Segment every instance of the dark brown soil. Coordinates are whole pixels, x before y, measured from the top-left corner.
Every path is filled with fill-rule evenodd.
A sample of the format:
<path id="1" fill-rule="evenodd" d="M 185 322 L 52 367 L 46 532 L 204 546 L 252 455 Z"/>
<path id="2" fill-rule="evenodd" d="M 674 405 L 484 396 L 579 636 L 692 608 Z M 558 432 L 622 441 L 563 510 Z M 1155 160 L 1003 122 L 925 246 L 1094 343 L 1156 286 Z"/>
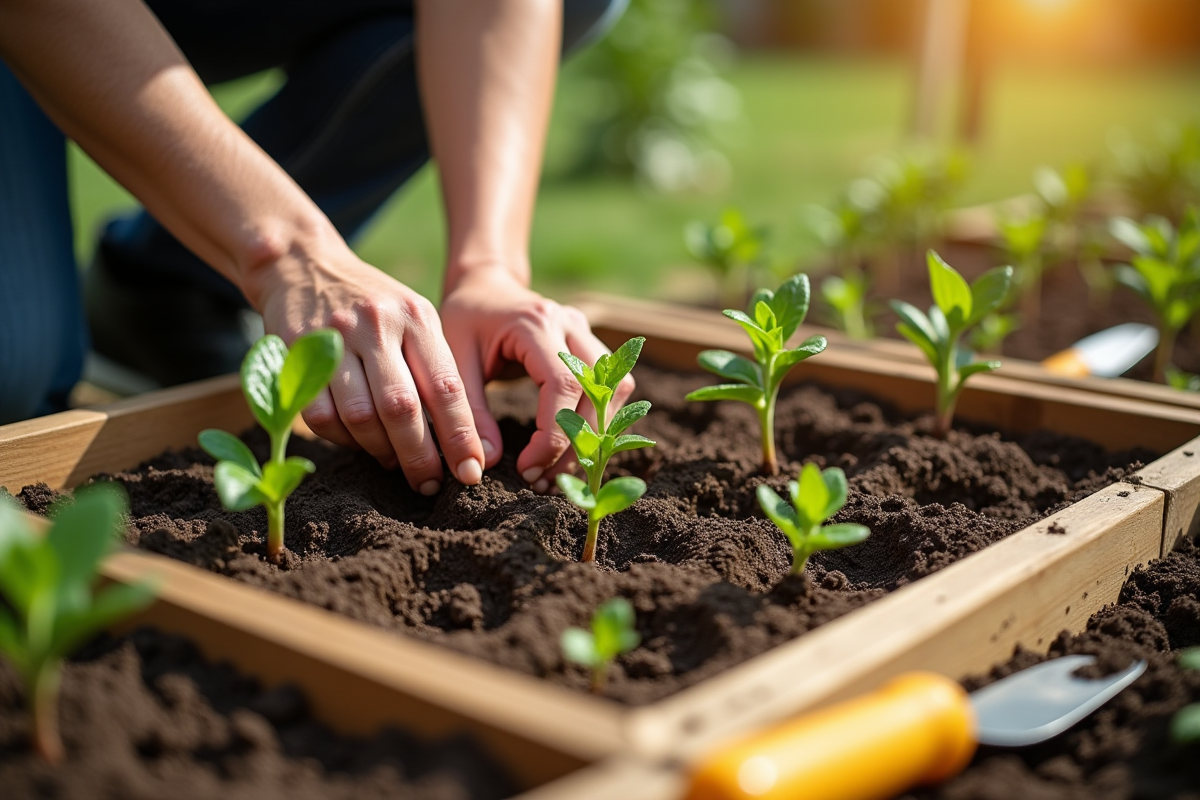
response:
<path id="1" fill-rule="evenodd" d="M 619 455 L 609 472 L 643 476 L 650 490 L 634 507 L 602 523 L 597 566 L 579 563 L 586 517 L 560 497 L 539 496 L 526 489 L 515 471 L 514 456 L 529 438 L 536 396 L 530 383 L 516 383 L 493 398 L 509 454 L 476 488 L 450 483 L 437 498 L 412 493 L 399 473 L 384 471 L 366 456 L 313 442 L 295 441 L 294 451 L 314 459 L 319 468 L 288 503 L 288 561 L 281 570 L 263 560 L 264 512 L 229 513 L 221 509 L 211 484 L 212 460 L 196 449 L 164 454 L 135 471 L 114 476 L 129 490 L 133 508 L 130 543 L 378 625 L 581 689 L 589 684 L 583 669 L 563 663 L 558 641 L 565 627 L 584 625 L 597 605 L 616 594 L 629 598 L 636 608 L 643 645 L 620 659 L 609 678 L 608 695 L 628 703 L 646 703 L 687 687 L 935 571 L 1116 480 L 1149 452 L 1107 454 L 1089 443 L 1044 433 L 1015 438 L 959 428 L 944 442 L 929 437 L 930 415 L 910 420 L 859 394 L 802 386 L 784 391 L 777 415 L 783 475 L 771 482 L 780 489 L 805 461 L 844 467 L 850 480 L 850 500 L 836 519 L 869 525 L 874 534 L 864 545 L 813 557 L 808 580 L 787 577 L 791 554 L 784 536 L 763 518 L 754 498 L 759 460 L 756 416 L 746 405 L 685 403 L 681 397 L 707 379 L 638 368 L 639 391 L 655 408 L 635 430 L 658 441 L 658 448 Z M 265 439 L 251 435 L 257 455 L 266 458 Z M 27 489 L 26 502 L 43 506 L 46 499 Z"/>
<path id="2" fill-rule="evenodd" d="M 1071 654 L 1097 655 L 1096 672 L 1111 673 L 1138 659 L 1146 659 L 1150 667 L 1134 684 L 1069 732 L 1037 746 L 1017 749 L 981 748 L 968 770 L 938 788 L 905 795 L 907 800 L 1196 800 L 1200 797 L 1200 745 L 1173 744 L 1167 732 L 1171 717 L 1184 706 L 1200 700 L 1200 672 L 1182 670 L 1175 664 L 1180 649 L 1200 645 L 1200 549 L 1188 541 L 1176 552 L 1134 572 L 1124 586 L 1118 605 L 1105 608 L 1092 617 L 1085 632 L 1075 636 L 1064 633 L 1051 645 L 1049 657 Z M 989 675 L 968 682 L 968 689 L 978 688 L 1047 658 L 1020 650 L 1011 661 L 994 669 Z"/>
<path id="3" fill-rule="evenodd" d="M 414 798 L 446 800 L 495 799 L 510 796 L 515 790 L 503 772 L 471 741 L 462 737 L 432 744 L 393 729 L 367 740 L 337 736 L 311 718 L 302 693 L 289 685 L 267 690 L 227 665 L 206 663 L 188 640 L 145 628 L 126 637 L 97 640 L 65 665 L 60 698 L 60 722 L 68 759 L 60 766 L 48 766 L 30 751 L 22 688 L 12 668 L 0 661 L 0 795 L 7 800 L 42 798 L 90 800 L 276 800 L 350 800 Z"/>
<path id="4" fill-rule="evenodd" d="M 1067 348 L 1088 335 L 1125 322 L 1139 322 L 1155 325 L 1154 317 L 1145 302 L 1130 290 L 1118 285 L 1106 302 L 1089 303 L 1088 287 L 1075 264 L 1068 261 L 1045 272 L 1041 301 L 1042 315 L 1037 319 L 1024 319 L 1021 328 L 1004 341 L 1003 355 L 1029 360 L 1038 361 Z M 1002 253 L 984 246 L 939 245 L 938 252 L 968 279 L 973 279 L 992 267 L 1005 263 Z M 923 254 L 920 260 L 911 257 L 903 264 L 899 291 L 894 296 L 926 310 L 932 302 Z M 1175 347 L 1173 361 L 1180 368 L 1193 373 L 1200 373 L 1200 328 L 1193 326 L 1180 334 Z M 1149 381 L 1152 377 L 1153 356 L 1148 356 L 1124 376 Z M 877 334 L 899 339 L 894 329 L 895 317 L 888 311 L 879 317 Z M 886 297 L 875 300 L 881 310 L 886 308 Z"/>

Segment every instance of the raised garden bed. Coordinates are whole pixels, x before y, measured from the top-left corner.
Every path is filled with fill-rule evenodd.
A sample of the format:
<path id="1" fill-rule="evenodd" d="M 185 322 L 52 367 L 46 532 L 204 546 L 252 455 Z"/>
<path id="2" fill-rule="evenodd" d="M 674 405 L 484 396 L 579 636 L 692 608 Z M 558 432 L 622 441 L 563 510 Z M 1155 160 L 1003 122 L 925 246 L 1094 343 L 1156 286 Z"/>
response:
<path id="1" fill-rule="evenodd" d="M 1196 469 L 1165 490 L 1128 484 L 1110 486 L 1020 532 L 1011 521 L 1038 515 L 1067 496 L 977 517 L 982 543 L 1011 534 L 975 554 L 794 640 L 792 630 L 774 631 L 783 644 L 673 695 L 634 709 L 517 674 L 405 637 L 398 637 L 151 555 L 126 553 L 112 563 L 115 578 L 161 569 L 170 574 L 178 613 L 220 621 L 243 632 L 232 638 L 225 632 L 205 642 L 205 647 L 242 654 L 282 645 L 304 652 L 313 661 L 385 682 L 405 703 L 424 703 L 445 731 L 466 722 L 497 732 L 488 745 L 552 746 L 564 755 L 559 773 L 616 752 L 693 754 L 727 735 L 867 687 L 905 669 L 924 666 L 957 676 L 1007 657 L 1016 643 L 1043 648 L 1062 628 L 1081 628 L 1090 614 L 1113 600 L 1128 570 L 1163 552 L 1164 519 L 1170 509 L 1187 518 L 1186 493 L 1195 484 Z M 84 411 L 10 427 L 0 435 L 0 484 L 17 489 L 40 478 L 52 487 L 72 486 L 96 473 L 125 470 L 169 446 L 186 446 L 206 426 L 242 429 L 250 422 L 232 380 L 168 392 L 165 398 L 134 400 L 101 414 Z M 987 376 L 978 378 L 960 402 L 960 416 L 1019 434 L 1044 429 L 1084 437 L 1113 449 L 1145 448 L 1160 453 L 1180 446 L 1200 433 L 1200 413 Z M 861 352 L 831 350 L 796 371 L 826 385 L 886 397 L 902 417 L 931 404 L 932 385 L 926 368 Z M 620 325 L 621 310 L 592 304 L 588 310 L 600 335 L 614 345 L 636 332 L 650 336 L 645 359 L 673 368 L 687 368 L 701 347 L 725 346 L 725 322 L 712 318 L 698 330 L 640 316 L 636 327 Z M 567 581 L 593 586 L 594 596 L 567 604 L 569 617 L 661 566 L 637 564 L 620 573 L 596 574 L 579 565 L 560 568 Z M 453 591 L 467 579 L 425 588 L 431 603 L 437 602 L 428 619 L 474 628 L 476 603 L 467 590 Z M 786 584 L 775 591 L 802 605 L 836 588 L 856 564 L 851 550 L 817 569 L 815 590 Z M 718 489 L 689 499 L 696 529 L 720 525 L 696 512 L 748 517 L 745 497 Z M 380 708 L 368 699 L 313 701 L 319 712 L 343 717 L 348 726 L 376 727 L 382 721 Z M 734 578 L 745 585 L 706 579 L 714 601 L 739 593 L 760 603 L 783 569 Z M 709 546 L 709 556 L 733 545 L 768 550 L 769 529 L 744 522 L 758 536 L 684 536 L 678 531 L 677 547 Z M 555 561 L 566 560 L 583 528 L 560 501 L 510 491 L 520 503 L 534 502 L 544 515 L 567 516 Z M 920 520 L 920 513 L 898 498 L 890 508 L 857 494 L 853 503 L 885 522 L 877 542 L 897 541 L 886 520 Z M 605 526 L 612 566 L 624 568 L 636 553 L 621 534 L 619 516 Z M 879 413 L 860 408 L 863 420 L 853 421 L 859 401 L 831 411 L 837 422 L 868 427 Z M 789 470 L 811 454 L 815 439 L 792 435 Z M 694 412 L 736 430 L 736 410 L 711 409 Z M 446 538 L 416 537 L 428 556 L 440 553 Z M 437 502 L 472 506 L 476 499 L 465 489 Z M 915 575 L 902 569 L 874 589 L 892 588 Z M 332 534 L 315 527 L 291 542 L 318 541 Z M 794 395 L 801 407 L 833 404 L 808 394 Z M 626 675 L 656 667 L 627 656 Z M 674 443 L 682 450 L 696 437 L 681 427 Z M 972 546 L 934 547 L 937 558 Z M 744 456 L 727 453 L 736 479 Z M 640 610 L 651 615 L 656 597 L 643 597 Z M 557 630 L 544 631 L 547 648 L 556 646 Z M 491 533 L 502 557 L 509 540 Z M 699 638 L 730 622 L 694 631 Z M 395 476 L 387 486 L 394 492 L 403 483 Z M 982 441 L 964 433 L 959 443 Z"/>

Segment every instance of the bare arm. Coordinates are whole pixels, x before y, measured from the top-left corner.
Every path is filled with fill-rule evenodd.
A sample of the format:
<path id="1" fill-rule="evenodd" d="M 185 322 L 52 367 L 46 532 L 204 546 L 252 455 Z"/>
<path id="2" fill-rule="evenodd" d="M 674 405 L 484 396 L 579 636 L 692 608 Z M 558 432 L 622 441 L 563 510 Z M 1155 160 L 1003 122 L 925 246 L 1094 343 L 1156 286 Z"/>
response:
<path id="1" fill-rule="evenodd" d="M 448 255 L 442 315 L 446 336 L 460 368 L 482 437 L 499 441 L 499 431 L 486 406 L 482 385 L 508 362 L 520 364 L 540 386 L 536 434 L 518 460 L 518 468 L 539 491 L 545 489 L 569 443 L 553 420 L 559 408 L 577 408 L 582 393 L 556 353 L 569 350 L 590 363 L 607 349 L 593 336 L 580 312 L 552 302 L 530 291 L 529 237 L 560 49 L 561 3 L 557 0 L 421 0 L 418 4 L 418 59 L 423 103 L 434 155 L 439 165 L 448 224 Z M 624 387 L 623 398 L 633 388 L 631 382 Z"/>

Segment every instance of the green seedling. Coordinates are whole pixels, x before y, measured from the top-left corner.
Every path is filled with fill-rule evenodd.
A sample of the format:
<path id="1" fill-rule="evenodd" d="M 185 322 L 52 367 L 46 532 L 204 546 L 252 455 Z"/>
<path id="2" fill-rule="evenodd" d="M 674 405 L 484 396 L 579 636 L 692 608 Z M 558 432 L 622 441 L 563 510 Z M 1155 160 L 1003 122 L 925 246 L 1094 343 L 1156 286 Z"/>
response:
<path id="1" fill-rule="evenodd" d="M 784 378 L 791 369 L 805 359 L 823 351 L 828 343 L 822 335 L 811 336 L 798 347 L 787 350 L 786 343 L 806 317 L 810 299 L 810 288 L 807 276 L 802 274 L 788 279 L 775 291 L 760 289 L 751 299 L 747 313 L 726 308 L 723 314 L 741 325 L 752 341 L 755 357 L 753 361 L 725 350 L 708 350 L 700 353 L 697 360 L 702 368 L 719 376 L 736 382 L 704 387 L 687 394 L 687 400 L 695 401 L 735 400 L 748 403 L 755 409 L 760 419 L 764 474 L 778 474 L 774 429 L 774 420 L 777 395 Z"/>
<path id="2" fill-rule="evenodd" d="M 594 561 L 600 521 L 634 504 L 646 491 L 645 481 L 635 477 L 620 477 L 603 484 L 604 471 L 611 456 L 619 452 L 655 446 L 655 442 L 643 436 L 623 433 L 633 424 L 647 414 L 652 405 L 647 401 L 638 401 L 622 407 L 609 422 L 608 407 L 620 382 L 634 367 L 645 341 L 644 337 L 636 337 L 626 342 L 611 355 L 602 355 L 593 368 L 572 354 L 562 352 L 558 354 L 580 384 L 596 413 L 597 429 L 593 430 L 587 421 L 572 409 L 560 409 L 555 419 L 570 440 L 578 461 L 588 478 L 586 483 L 573 475 L 561 472 L 556 479 L 557 484 L 569 501 L 588 514 L 588 530 L 581 562 Z"/>
<path id="3" fill-rule="evenodd" d="M 602 694 L 609 667 L 615 658 L 637 647 L 641 639 L 635 627 L 635 613 L 633 607 L 626 599 L 618 597 L 607 601 L 599 606 L 591 618 L 590 631 L 575 627 L 569 628 L 562 633 L 561 646 L 566 659 L 590 669 L 592 673 L 591 690 L 597 694 Z"/>
<path id="4" fill-rule="evenodd" d="M 1142 224 L 1122 217 L 1110 222 L 1110 233 L 1136 253 L 1130 263 L 1117 266 L 1115 279 L 1135 292 L 1149 305 L 1157 320 L 1159 339 L 1154 362 L 1154 379 L 1160 382 L 1166 381 L 1166 367 L 1170 363 L 1176 338 L 1200 305 L 1200 209 L 1191 208 L 1177 230 L 1163 217 L 1149 217 Z"/>
<path id="5" fill-rule="evenodd" d="M 123 526 L 125 506 L 121 493 L 109 485 L 80 490 L 74 502 L 60 505 L 52 513 L 52 525 L 44 535 L 35 531 L 14 502 L 0 496 L 0 595 L 0 651 L 12 662 L 23 681 L 32 721 L 31 734 L 33 749 L 47 762 L 58 763 L 65 754 L 59 733 L 57 703 L 62 660 L 102 630 L 150 604 L 155 594 L 150 584 L 112 584 L 94 592 L 100 562 L 115 546 Z"/>
<path id="6" fill-rule="evenodd" d="M 1186 372 L 1172 365 L 1168 365 L 1165 370 L 1166 383 L 1173 388 L 1183 391 L 1192 392 L 1200 392 L 1200 375 Z"/>
<path id="7" fill-rule="evenodd" d="M 855 272 L 844 277 L 835 275 L 826 277 L 821 284 L 821 292 L 822 298 L 832 311 L 836 326 L 853 339 L 869 339 L 872 335 L 872 329 L 866 313 L 866 297 L 870 282 L 865 275 Z"/>
<path id="8" fill-rule="evenodd" d="M 709 224 L 699 221 L 691 221 L 685 228 L 685 243 L 690 255 L 713 270 L 719 282 L 719 299 L 722 304 L 729 305 L 741 304 L 746 295 L 746 287 L 750 270 L 763 260 L 766 228 L 751 226 L 737 209 L 731 208 L 724 211 L 716 224 Z"/>
<path id="9" fill-rule="evenodd" d="M 1002 353 L 1003 343 L 1006 338 L 1020 328 L 1021 315 L 1011 313 L 994 312 L 981 319 L 978 324 L 969 334 L 968 341 L 971 348 L 978 353 L 994 354 L 998 355 Z"/>
<path id="10" fill-rule="evenodd" d="M 758 485 L 757 496 L 760 506 L 769 519 L 785 534 L 793 548 L 791 574 L 802 574 L 810 556 L 816 551 L 837 549 L 857 544 L 868 538 L 871 532 L 866 526 L 850 523 L 822 524 L 843 507 L 847 498 L 847 485 L 844 472 L 837 466 L 820 471 L 812 462 L 804 465 L 798 480 L 790 480 L 788 485 L 791 502 L 785 500 L 766 484 Z"/>
<path id="11" fill-rule="evenodd" d="M 968 378 L 977 373 L 995 370 L 1000 366 L 999 360 L 973 361 L 973 352 L 958 345 L 961 336 L 1001 307 L 1008 295 L 1013 277 L 1012 266 L 992 268 L 971 285 L 931 249 L 927 255 L 931 289 L 935 303 L 926 314 L 908 303 L 896 300 L 891 301 L 891 307 L 900 319 L 897 331 L 917 345 L 937 372 L 935 435 L 943 439 L 949 432 L 957 400 Z"/>
<path id="12" fill-rule="evenodd" d="M 1179 710 L 1171 720 L 1170 731 L 1172 739 L 1178 743 L 1189 743 L 1200 741 L 1200 703 L 1193 703 Z M 1183 650 L 1178 659 L 1178 663 L 1181 668 L 1191 670 L 1200 670 L 1200 647 L 1192 647 Z"/>
<path id="13" fill-rule="evenodd" d="M 245 357 L 241 371 L 242 389 L 252 413 L 271 438 L 270 459 L 260 467 L 248 446 L 235 436 L 222 430 L 206 429 L 198 435 L 200 446 L 217 461 L 214 471 L 214 484 L 223 506 L 230 511 L 243 511 L 260 505 L 265 508 L 268 520 L 267 555 L 270 562 L 279 563 L 284 553 L 285 500 L 315 468 L 310 460 L 299 457 L 285 457 L 286 447 L 296 418 L 328 384 L 343 358 L 342 336 L 333 329 L 321 329 L 297 338 L 290 350 L 278 336 L 267 335 L 258 340 Z"/>

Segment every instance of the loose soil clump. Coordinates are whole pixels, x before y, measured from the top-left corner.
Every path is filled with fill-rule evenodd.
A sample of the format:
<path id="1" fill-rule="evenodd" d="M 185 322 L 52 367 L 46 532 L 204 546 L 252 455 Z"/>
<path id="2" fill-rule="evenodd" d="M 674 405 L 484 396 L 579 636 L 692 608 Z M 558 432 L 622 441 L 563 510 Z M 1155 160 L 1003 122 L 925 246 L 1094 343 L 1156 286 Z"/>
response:
<path id="1" fill-rule="evenodd" d="M 768 481 L 781 492 L 805 460 L 846 470 L 850 499 L 834 521 L 867 524 L 874 533 L 863 545 L 814 555 L 806 577 L 789 577 L 790 549 L 782 533 L 764 519 L 755 499 L 760 457 L 757 416 L 744 403 L 685 403 L 685 393 L 710 381 L 705 377 L 638 367 L 639 396 L 655 404 L 638 432 L 658 441 L 657 447 L 617 455 L 609 475 L 639 475 L 650 485 L 642 501 L 602 523 L 596 565 L 579 564 L 587 518 L 563 498 L 531 493 L 517 473 L 514 460 L 532 432 L 537 393 L 528 381 L 510 384 L 491 397 L 505 440 L 506 456 L 476 487 L 449 482 L 438 496 L 426 499 L 365 455 L 301 439 L 291 448 L 319 466 L 288 501 L 287 561 L 280 569 L 263 559 L 266 520 L 261 508 L 236 514 L 222 510 L 212 486 L 212 460 L 197 448 L 165 453 L 130 472 L 107 476 L 126 485 L 131 501 L 130 543 L 333 611 L 586 691 L 590 679 L 582 668 L 564 663 L 558 641 L 565 627 L 586 625 L 596 605 L 616 595 L 627 597 L 636 608 L 643 645 L 617 660 L 605 694 L 626 703 L 648 703 L 703 680 L 952 563 L 1127 475 L 1155 454 L 1142 451 L 1110 454 L 1089 443 L 1044 432 L 1015 437 L 960 425 L 945 442 L 929 437 L 933 414 L 907 418 L 863 394 L 802 385 L 784 388 L 776 414 L 781 475 Z M 247 441 L 264 458 L 266 436 L 251 433 Z M 26 502 L 45 505 L 44 493 L 29 488 Z"/>
<path id="2" fill-rule="evenodd" d="M 1200 797 L 1200 746 L 1174 744 L 1168 734 L 1171 717 L 1181 708 L 1200 699 L 1200 672 L 1179 669 L 1176 660 L 1181 649 L 1200 645 L 1200 548 L 1188 540 L 1175 552 L 1133 572 L 1123 588 L 1118 603 L 1095 613 L 1082 634 L 1060 634 L 1045 657 L 1019 649 L 1012 660 L 965 684 L 970 691 L 1052 657 L 1074 654 L 1096 655 L 1098 663 L 1088 669 L 1099 676 L 1123 669 L 1136 659 L 1147 660 L 1148 670 L 1114 699 L 1065 734 L 1035 746 L 1015 749 L 981 748 L 968 770 L 937 788 L 911 793 L 904 800 L 997 800 L 1015 798 L 1034 800 L 1193 800 Z"/>
<path id="3" fill-rule="evenodd" d="M 207 663 L 188 640 L 147 628 L 122 638 L 101 637 L 65 664 L 60 697 L 60 724 L 67 753 L 66 762 L 52 767 L 39 759 L 28 745 L 28 723 L 20 681 L 9 665 L 0 661 L 0 793 L 6 798 L 59 798 L 63 800 L 125 800 L 168 797 L 183 800 L 257 800 L 286 797 L 290 800 L 394 800 L 498 800 L 516 792 L 506 774 L 472 741 L 464 737 L 431 743 L 391 728 L 368 740 L 335 735 L 310 716 L 303 693 L 288 684 L 267 690 L 226 664 Z"/>

